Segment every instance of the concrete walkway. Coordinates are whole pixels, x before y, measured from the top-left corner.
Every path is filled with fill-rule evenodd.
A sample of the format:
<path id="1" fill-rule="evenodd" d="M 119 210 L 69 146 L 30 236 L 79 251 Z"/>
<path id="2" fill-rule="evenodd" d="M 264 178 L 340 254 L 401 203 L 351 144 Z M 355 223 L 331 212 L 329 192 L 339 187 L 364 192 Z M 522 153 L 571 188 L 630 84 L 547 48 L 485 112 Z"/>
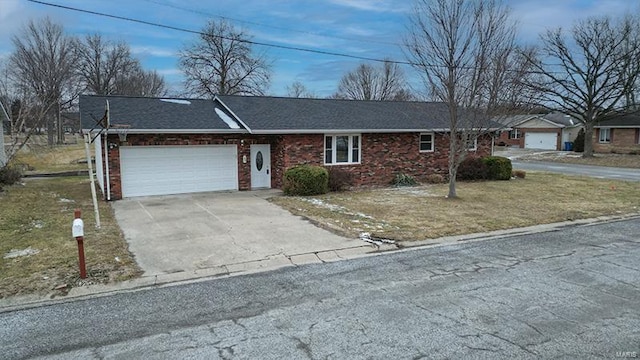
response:
<path id="1" fill-rule="evenodd" d="M 265 267 L 301 263 L 320 262 L 340 256 L 339 252 L 347 252 L 364 247 L 371 249 L 362 240 L 345 238 L 317 227 L 305 220 L 267 201 L 266 198 L 277 194 L 277 191 L 264 191 L 201 193 L 190 195 L 144 197 L 121 200 L 113 203 L 116 218 L 138 263 L 144 271 L 144 276 L 185 272 L 207 269 L 217 269 L 222 273 L 227 273 Z"/>

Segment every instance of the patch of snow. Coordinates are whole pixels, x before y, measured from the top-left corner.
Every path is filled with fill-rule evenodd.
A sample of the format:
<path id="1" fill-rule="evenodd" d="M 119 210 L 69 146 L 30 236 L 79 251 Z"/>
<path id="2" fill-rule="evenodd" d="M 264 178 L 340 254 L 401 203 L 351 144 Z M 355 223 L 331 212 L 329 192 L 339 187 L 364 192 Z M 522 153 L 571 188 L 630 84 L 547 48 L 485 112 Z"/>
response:
<path id="1" fill-rule="evenodd" d="M 189 105 L 191 104 L 191 102 L 187 100 L 179 99 L 160 99 L 160 101 L 172 103 L 176 104 Z"/>
<path id="2" fill-rule="evenodd" d="M 34 255 L 40 252 L 40 250 L 34 249 L 30 247 L 27 248 L 22 250 L 16 249 L 12 249 L 2 257 L 5 259 L 8 259 L 26 256 Z"/>
<path id="3" fill-rule="evenodd" d="M 75 203 L 75 200 L 63 198 L 61 198 L 60 197 L 59 202 L 66 203 Z"/>
<path id="4" fill-rule="evenodd" d="M 215 110 L 216 113 L 220 118 L 222 120 L 228 125 L 230 129 L 240 129 L 240 127 L 234 120 L 221 110 L 220 109 L 216 107 Z"/>
<path id="5" fill-rule="evenodd" d="M 31 222 L 31 223 L 32 228 L 35 228 L 40 229 L 44 227 L 44 222 L 40 220 L 35 220 Z"/>

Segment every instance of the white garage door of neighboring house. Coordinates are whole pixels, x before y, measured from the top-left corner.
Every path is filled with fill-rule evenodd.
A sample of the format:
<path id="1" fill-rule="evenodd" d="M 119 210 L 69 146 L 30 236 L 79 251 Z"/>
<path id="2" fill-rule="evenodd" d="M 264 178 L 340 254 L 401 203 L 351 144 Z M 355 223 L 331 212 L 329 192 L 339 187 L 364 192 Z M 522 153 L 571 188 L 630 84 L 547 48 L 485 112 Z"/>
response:
<path id="1" fill-rule="evenodd" d="M 557 133 L 537 132 L 527 132 L 525 135 L 525 148 L 534 149 L 538 149 L 557 150 Z"/>
<path id="2" fill-rule="evenodd" d="M 186 193 L 238 189 L 237 166 L 237 145 L 217 145 L 215 146 L 121 146 L 120 153 L 122 196 L 127 197 Z"/>

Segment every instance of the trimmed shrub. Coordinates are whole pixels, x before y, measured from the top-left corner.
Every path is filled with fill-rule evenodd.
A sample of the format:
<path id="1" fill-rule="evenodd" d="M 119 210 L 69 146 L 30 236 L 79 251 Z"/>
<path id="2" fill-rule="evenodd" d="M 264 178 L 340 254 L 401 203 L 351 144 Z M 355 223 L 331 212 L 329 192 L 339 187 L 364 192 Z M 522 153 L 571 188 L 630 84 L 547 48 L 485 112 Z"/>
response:
<path id="1" fill-rule="evenodd" d="M 486 164 L 488 172 L 488 179 L 493 180 L 510 180 L 512 171 L 512 167 L 511 160 L 505 157 L 497 156 L 489 156 L 482 159 L 482 161 Z"/>
<path id="2" fill-rule="evenodd" d="M 397 173 L 392 181 L 392 185 L 399 187 L 404 186 L 413 186 L 417 185 L 417 182 L 412 176 L 402 173 L 398 174 Z"/>
<path id="3" fill-rule="evenodd" d="M 580 129 L 573 143 L 573 151 L 578 152 L 584 152 L 585 134 L 584 129 Z"/>
<path id="4" fill-rule="evenodd" d="M 353 185 L 353 174 L 340 167 L 331 166 L 326 168 L 328 172 L 328 186 L 330 191 L 342 191 L 347 189 Z"/>
<path id="5" fill-rule="evenodd" d="M 446 181 L 445 177 L 443 175 L 433 173 L 435 174 L 430 174 L 425 177 L 425 181 L 430 184 L 438 184 L 445 183 Z"/>
<path id="6" fill-rule="evenodd" d="M 512 173 L 512 177 L 523 179 L 525 178 L 526 174 L 527 173 L 523 170 L 514 170 Z"/>
<path id="7" fill-rule="evenodd" d="M 0 168 L 0 185 L 12 185 L 18 182 L 22 177 L 22 173 L 18 167 L 7 166 Z"/>
<path id="8" fill-rule="evenodd" d="M 461 162 L 458 168 L 456 179 L 458 180 L 467 181 L 484 180 L 488 179 L 488 168 L 482 158 L 472 157 L 468 157 Z"/>
<path id="9" fill-rule="evenodd" d="M 323 166 L 299 165 L 290 168 L 285 171 L 283 179 L 283 191 L 285 195 L 295 195 L 304 196 L 324 194 L 328 192 L 328 172 Z"/>

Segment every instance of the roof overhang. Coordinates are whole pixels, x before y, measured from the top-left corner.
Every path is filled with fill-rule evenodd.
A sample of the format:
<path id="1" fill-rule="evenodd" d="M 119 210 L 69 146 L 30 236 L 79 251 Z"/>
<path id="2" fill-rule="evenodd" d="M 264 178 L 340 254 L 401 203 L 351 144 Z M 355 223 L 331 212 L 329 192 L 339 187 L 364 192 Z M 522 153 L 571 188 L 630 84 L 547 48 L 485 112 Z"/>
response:
<path id="1" fill-rule="evenodd" d="M 246 130 L 242 129 L 138 129 L 116 128 L 111 128 L 105 131 L 101 128 L 92 130 L 95 132 L 105 132 L 108 134 L 116 134 L 124 132 L 128 134 L 245 134 L 250 133 Z M 83 133 L 87 133 L 91 132 L 91 129 L 82 129 Z"/>
<path id="2" fill-rule="evenodd" d="M 631 129 L 640 128 L 640 124 L 636 125 L 595 125 L 594 128 L 624 128 Z"/>

